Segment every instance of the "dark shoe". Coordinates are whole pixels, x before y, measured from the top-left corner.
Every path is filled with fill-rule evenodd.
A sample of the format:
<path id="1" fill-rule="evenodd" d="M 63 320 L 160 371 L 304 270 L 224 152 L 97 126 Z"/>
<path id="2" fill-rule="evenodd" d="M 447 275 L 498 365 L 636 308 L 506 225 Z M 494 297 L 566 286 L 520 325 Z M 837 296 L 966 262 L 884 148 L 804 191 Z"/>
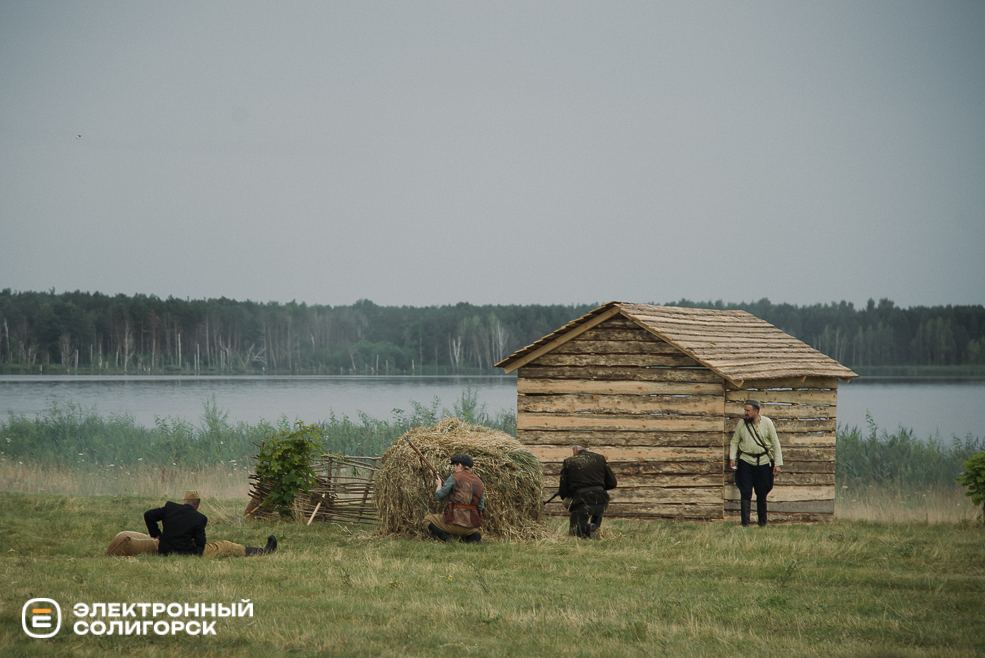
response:
<path id="1" fill-rule="evenodd" d="M 481 532 L 476 532 L 469 535 L 465 535 L 462 539 L 463 543 L 474 543 L 478 544 L 481 543 Z"/>
<path id="2" fill-rule="evenodd" d="M 757 498 L 757 509 L 758 525 L 761 527 L 765 527 L 767 524 L 767 500 L 761 500 Z"/>
<path id="3" fill-rule="evenodd" d="M 268 536 L 268 541 L 265 547 L 261 548 L 257 547 L 245 547 L 245 552 L 246 556 L 252 556 L 267 555 L 273 553 L 277 547 L 277 541 L 274 535 Z"/>
<path id="4" fill-rule="evenodd" d="M 429 523 L 428 530 L 433 534 L 439 539 L 447 543 L 454 543 L 455 539 L 452 535 L 442 530 L 433 523 Z"/>
<path id="5" fill-rule="evenodd" d="M 588 527 L 588 536 L 590 539 L 597 540 L 598 538 L 597 529 L 598 531 L 598 526 L 592 522 Z"/>
<path id="6" fill-rule="evenodd" d="M 751 505 L 751 500 L 742 499 L 740 502 L 740 509 L 741 525 L 745 527 L 750 525 Z"/>

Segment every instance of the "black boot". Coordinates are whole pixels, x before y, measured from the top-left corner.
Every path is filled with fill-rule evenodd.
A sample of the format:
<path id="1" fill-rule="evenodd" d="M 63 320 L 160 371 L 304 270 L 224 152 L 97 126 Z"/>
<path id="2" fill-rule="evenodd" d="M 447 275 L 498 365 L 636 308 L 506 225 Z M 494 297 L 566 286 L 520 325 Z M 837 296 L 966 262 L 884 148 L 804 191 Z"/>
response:
<path id="1" fill-rule="evenodd" d="M 429 523 L 428 530 L 433 534 L 439 539 L 447 543 L 451 543 L 455 542 L 455 538 L 448 533 L 442 530 L 433 523 Z"/>
<path id="2" fill-rule="evenodd" d="M 471 534 L 462 536 L 463 543 L 474 543 L 478 544 L 481 543 L 481 532 L 476 532 Z"/>
<path id="3" fill-rule="evenodd" d="M 257 547 L 245 547 L 245 552 L 246 556 L 268 555 L 276 550 L 277 546 L 277 541 L 274 535 L 268 536 L 268 541 L 265 547 L 261 548 Z"/>
<path id="4" fill-rule="evenodd" d="M 757 509 L 758 525 L 761 527 L 765 527 L 767 524 L 767 502 L 765 499 L 761 499 L 757 498 Z"/>
<path id="5" fill-rule="evenodd" d="M 598 526 L 594 523 L 590 523 L 588 527 L 589 533 L 588 531 L 588 536 L 590 539 L 597 540 L 598 538 L 597 532 Z"/>
<path id="6" fill-rule="evenodd" d="M 745 499 L 740 499 L 740 507 L 741 525 L 745 527 L 750 525 L 751 504 L 751 500 Z"/>

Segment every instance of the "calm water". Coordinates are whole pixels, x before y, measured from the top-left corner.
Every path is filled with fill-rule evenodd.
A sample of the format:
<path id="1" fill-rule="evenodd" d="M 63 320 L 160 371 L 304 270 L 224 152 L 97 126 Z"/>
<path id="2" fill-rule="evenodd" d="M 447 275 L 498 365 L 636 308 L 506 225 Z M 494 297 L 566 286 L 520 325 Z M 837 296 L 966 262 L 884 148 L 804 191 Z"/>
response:
<path id="1" fill-rule="evenodd" d="M 430 405 L 436 396 L 444 408 L 451 408 L 471 380 L 481 402 L 491 414 L 503 409 L 516 409 L 516 385 L 513 377 L 230 377 L 226 378 L 144 377 L 1 376 L 0 381 L 0 412 L 6 417 L 8 411 L 32 417 L 55 404 L 75 403 L 104 415 L 129 413 L 139 425 L 152 426 L 156 417 L 180 417 L 197 424 L 202 415 L 204 402 L 214 394 L 218 406 L 229 413 L 229 420 L 254 423 L 262 419 L 273 421 L 283 416 L 313 422 L 325 419 L 333 412 L 355 419 L 359 411 L 380 419 L 391 419 L 393 408 L 411 410 L 411 400 Z M 985 436 L 985 380 L 897 379 L 868 378 L 839 386 L 839 421 L 842 425 L 866 428 L 866 410 L 880 427 L 892 431 L 901 426 L 914 429 L 918 437 Z"/>

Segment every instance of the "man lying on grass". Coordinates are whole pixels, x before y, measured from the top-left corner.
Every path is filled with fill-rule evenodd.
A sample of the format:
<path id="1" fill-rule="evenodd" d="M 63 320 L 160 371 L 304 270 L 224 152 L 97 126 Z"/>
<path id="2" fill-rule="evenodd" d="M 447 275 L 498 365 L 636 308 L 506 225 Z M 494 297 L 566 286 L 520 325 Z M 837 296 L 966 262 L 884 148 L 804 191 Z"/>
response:
<path id="1" fill-rule="evenodd" d="M 214 557 L 266 555 L 276 550 L 278 544 L 274 535 L 269 535 L 267 545 L 263 548 L 249 547 L 224 540 L 207 543 L 205 530 L 208 520 L 206 516 L 198 511 L 200 497 L 197 491 L 185 491 L 182 505 L 169 501 L 162 507 L 149 510 L 143 515 L 149 534 L 120 532 L 107 549 L 107 555 L 130 555 L 155 552 L 161 555 L 180 554 Z M 163 531 L 158 528 L 158 522 L 162 523 Z"/>

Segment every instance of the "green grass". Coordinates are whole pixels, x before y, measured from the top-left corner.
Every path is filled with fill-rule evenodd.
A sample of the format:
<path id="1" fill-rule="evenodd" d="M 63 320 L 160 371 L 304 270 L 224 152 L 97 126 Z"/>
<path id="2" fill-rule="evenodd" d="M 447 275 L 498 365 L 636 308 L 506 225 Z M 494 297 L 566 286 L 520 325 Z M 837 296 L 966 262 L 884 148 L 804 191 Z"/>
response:
<path id="1" fill-rule="evenodd" d="M 106 558 L 101 554 L 117 530 L 142 528 L 141 512 L 162 502 L 156 498 L 6 494 L 0 494 L 0 653 L 4 656 L 316 656 L 976 656 L 985 653 L 985 560 L 982 523 L 882 523 L 854 521 L 744 529 L 723 523 L 607 522 L 602 542 L 578 541 L 562 536 L 529 543 L 488 542 L 479 546 L 371 539 L 365 533 L 336 526 L 241 522 L 242 500 L 203 501 L 211 536 L 259 546 L 270 532 L 278 536 L 282 547 L 274 556 L 216 561 L 189 557 Z M 244 598 L 254 602 L 254 617 L 217 619 L 215 636 L 76 637 L 71 631 L 74 603 L 234 603 Z M 27 639 L 20 627 L 20 608 L 34 596 L 59 600 L 69 624 L 52 640 Z"/>

